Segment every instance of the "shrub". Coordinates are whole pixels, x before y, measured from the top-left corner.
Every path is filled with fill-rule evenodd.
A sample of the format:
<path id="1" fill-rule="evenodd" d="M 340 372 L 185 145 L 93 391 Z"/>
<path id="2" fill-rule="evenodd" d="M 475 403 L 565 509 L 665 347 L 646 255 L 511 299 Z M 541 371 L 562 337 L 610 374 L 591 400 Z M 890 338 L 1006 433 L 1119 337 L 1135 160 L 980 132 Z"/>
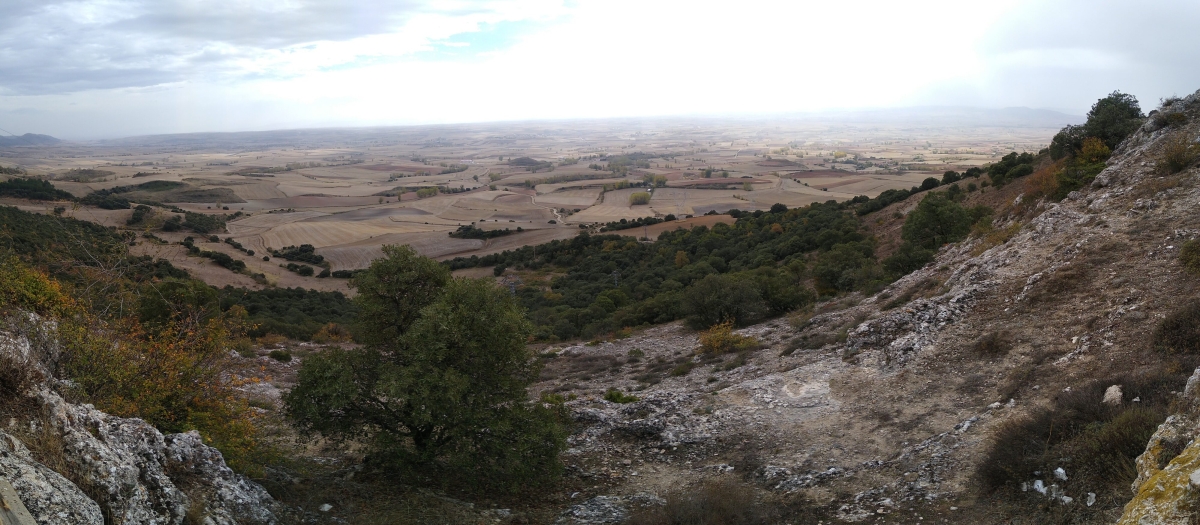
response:
<path id="1" fill-rule="evenodd" d="M 290 362 L 292 359 L 292 355 L 289 351 L 280 349 L 270 350 L 270 352 L 268 355 L 270 358 L 280 362 Z"/>
<path id="2" fill-rule="evenodd" d="M 625 404 L 640 401 L 638 397 L 632 395 L 626 394 L 615 388 L 609 388 L 602 398 L 608 401 L 620 404 Z"/>
<path id="3" fill-rule="evenodd" d="M 60 284 L 44 273 L 27 266 L 13 256 L 0 261 L 0 313 L 6 313 L 9 309 L 16 308 L 37 313 L 41 315 L 60 315 L 76 309 L 75 301 L 65 293 Z"/>
<path id="4" fill-rule="evenodd" d="M 1152 334 L 1152 345 L 1157 351 L 1169 354 L 1187 354 L 1191 355 L 1200 354 L 1200 300 L 1194 300 L 1169 315 L 1158 324 Z"/>
<path id="5" fill-rule="evenodd" d="M 1029 300 L 1033 303 L 1048 303 L 1063 300 L 1067 294 L 1079 288 L 1089 277 L 1091 273 L 1087 265 L 1077 262 L 1072 264 L 1065 265 L 1059 268 L 1052 274 L 1042 279 L 1029 295 Z"/>
<path id="6" fill-rule="evenodd" d="M 352 338 L 350 332 L 347 328 L 339 324 L 330 322 L 324 325 L 313 336 L 313 341 L 317 343 L 332 343 L 349 342 Z"/>
<path id="7" fill-rule="evenodd" d="M 903 276 L 923 267 L 934 259 L 935 251 L 933 250 L 922 248 L 910 243 L 904 243 L 894 254 L 885 259 L 882 264 L 884 269 L 895 276 Z"/>
<path id="8" fill-rule="evenodd" d="M 1043 167 L 1034 172 L 1025 182 L 1025 191 L 1029 199 L 1034 199 L 1051 196 L 1059 194 L 1058 174 L 1062 171 L 1067 161 L 1066 159 L 1062 159 Z"/>
<path id="9" fill-rule="evenodd" d="M 1157 127 L 1171 127 L 1180 126 L 1186 123 L 1188 119 L 1187 114 L 1177 111 L 1157 111 L 1152 117 L 1154 122 Z"/>
<path id="10" fill-rule="evenodd" d="M 1012 346 L 1007 333 L 1001 332 L 990 332 L 976 340 L 971 349 L 977 354 L 988 357 L 995 357 L 1004 355 L 1010 350 Z"/>
<path id="11" fill-rule="evenodd" d="M 695 363 L 689 360 L 679 364 L 670 371 L 670 375 L 673 377 L 679 377 L 684 376 L 690 373 L 695 366 Z"/>
<path id="12" fill-rule="evenodd" d="M 153 211 L 151 207 L 139 204 L 135 208 L 130 218 L 126 221 L 126 225 L 134 225 L 143 223 L 147 217 L 151 215 Z"/>
<path id="13" fill-rule="evenodd" d="M 1079 386 L 1058 395 L 1051 405 L 1025 418 L 1006 422 L 997 429 L 976 474 L 983 487 L 988 491 L 1004 490 L 1019 497 L 1045 498 L 1035 492 L 1021 493 L 1019 487 L 1023 483 L 1042 478 L 1046 484 L 1057 483 L 1072 495 L 1094 492 L 1102 502 L 1122 502 L 1128 499 L 1128 486 L 1137 475 L 1133 460 L 1143 452 L 1150 436 L 1165 418 L 1176 391 L 1182 387 L 1188 376 L 1180 372 L 1137 376 L 1117 376 Z M 1109 385 L 1120 385 L 1125 402 L 1117 406 L 1100 402 Z M 1069 475 L 1068 481 L 1054 480 L 1052 472 L 1061 466 Z M 1093 511 L 1108 510 L 1101 506 Z"/>
<path id="14" fill-rule="evenodd" d="M 1186 133 L 1167 141 L 1163 151 L 1161 160 L 1157 165 L 1157 170 L 1163 174 L 1173 174 L 1182 171 L 1190 166 L 1200 155 L 1200 146 L 1190 140 Z"/>
<path id="15" fill-rule="evenodd" d="M 630 195 L 629 200 L 630 205 L 644 205 L 649 204 L 651 197 L 650 193 L 646 192 L 635 192 Z"/>
<path id="16" fill-rule="evenodd" d="M 727 321 L 742 325 L 758 319 L 767 311 L 767 306 L 753 284 L 745 280 L 737 279 L 721 274 L 709 274 L 685 290 L 683 296 L 683 306 L 687 316 L 688 324 L 694 328 L 704 327 Z"/>
<path id="17" fill-rule="evenodd" d="M 1182 244 L 1179 256 L 1179 262 L 1183 265 L 1184 269 L 1193 274 L 1200 275 L 1200 241 L 1194 239 L 1185 242 Z"/>
<path id="18" fill-rule="evenodd" d="M 733 352 L 743 352 L 753 350 L 761 347 L 761 343 L 754 338 L 733 333 L 733 324 L 730 320 L 713 326 L 700 335 L 700 351 L 707 354 L 723 354 Z"/>
<path id="19" fill-rule="evenodd" d="M 872 245 L 868 242 L 837 244 L 820 256 L 812 271 L 817 292 L 823 295 L 831 295 L 839 291 L 846 292 L 858 289 L 868 288 L 874 283 L 882 280 L 877 262 L 875 260 Z"/>
<path id="20" fill-rule="evenodd" d="M 906 219 L 902 229 L 902 238 L 904 242 L 928 250 L 936 250 L 945 244 L 960 241 L 968 235 L 973 224 L 990 210 L 984 208 L 966 209 L 941 194 L 935 193 L 927 196 Z"/>
<path id="21" fill-rule="evenodd" d="M 230 349 L 241 335 L 241 309 L 205 320 L 204 312 L 185 309 L 156 325 L 144 325 L 134 320 L 124 320 L 107 325 L 95 319 L 80 323 L 63 323 L 58 335 L 65 341 L 60 372 L 73 381 L 73 391 L 102 410 L 121 417 L 140 417 L 166 433 L 198 429 L 206 443 L 219 449 L 232 468 L 260 475 L 262 456 L 267 451 L 260 442 L 254 414 L 236 392 L 230 369 Z"/>

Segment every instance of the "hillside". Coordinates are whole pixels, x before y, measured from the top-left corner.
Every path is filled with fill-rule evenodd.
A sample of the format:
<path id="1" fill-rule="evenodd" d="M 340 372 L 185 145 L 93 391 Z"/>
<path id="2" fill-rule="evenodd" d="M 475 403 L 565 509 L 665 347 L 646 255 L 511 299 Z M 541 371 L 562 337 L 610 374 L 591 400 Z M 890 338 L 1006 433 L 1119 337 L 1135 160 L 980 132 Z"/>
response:
<path id="1" fill-rule="evenodd" d="M 817 305 L 812 314 L 747 327 L 736 332 L 759 340 L 766 348 L 749 353 L 699 356 L 697 335 L 673 324 L 597 345 L 553 346 L 540 389 L 579 398 L 568 403 L 583 428 L 572 437 L 568 472 L 595 485 L 580 495 L 590 498 L 566 513 L 569 522 L 599 524 L 594 515 L 622 516 L 642 508 L 646 493 L 666 497 L 722 478 L 748 484 L 783 513 L 802 507 L 829 520 L 911 522 L 942 518 L 961 523 L 1115 521 L 1130 498 L 1134 473 L 1146 480 L 1183 448 L 1176 429 L 1171 446 L 1157 445 L 1154 458 L 1134 465 L 1131 459 L 1086 452 L 1090 439 L 1139 452 L 1198 362 L 1192 350 L 1164 351 L 1153 348 L 1188 316 L 1200 283 L 1179 261 L 1181 248 L 1200 233 L 1200 195 L 1195 166 L 1169 174 L 1165 151 L 1182 138 L 1193 143 L 1200 126 L 1199 93 L 1163 108 L 1117 149 L 1093 184 L 1057 203 L 1020 196 L 1030 184 L 1022 180 L 1003 189 L 1018 194 L 996 213 L 995 229 L 1020 228 L 1009 240 L 977 236 L 939 251 L 936 260 L 871 296 L 855 295 Z M 611 387 L 641 398 L 623 405 L 599 399 Z M 1115 417 L 1133 434 L 1123 441 L 1102 432 Z M 1113 384 L 1125 390 L 1117 405 L 1100 403 Z M 1133 406 L 1141 420 L 1134 419 L 1112 406 Z M 1040 443 L 1036 452 L 1022 453 L 1024 440 Z M 1188 466 L 1167 467 L 1186 478 Z M 892 205 L 899 212 L 913 207 L 908 201 Z M 1187 452 L 1178 461 L 1195 461 Z"/>
<path id="2" fill-rule="evenodd" d="M 510 329 L 530 318 L 529 330 L 504 339 L 533 384 L 514 398 L 565 419 L 564 438 L 563 475 L 531 493 L 483 493 L 380 470 L 363 435 L 324 435 L 319 417 L 297 431 L 292 395 L 318 375 L 349 354 L 385 361 L 397 352 L 355 354 L 402 338 L 355 333 L 356 344 L 342 325 L 371 316 L 339 295 L 299 290 L 213 290 L 165 261 L 127 255 L 132 236 L 85 222 L 0 208 L 7 225 L 0 240 L 12 259 L 0 274 L 0 377 L 5 455 L 0 472 L 37 523 L 66 522 L 273 523 L 697 523 L 702 518 L 730 523 L 1089 523 L 1150 516 L 1152 522 L 1185 523 L 1195 497 L 1188 482 L 1200 453 L 1190 439 L 1200 412 L 1199 326 L 1200 256 L 1195 136 L 1200 132 L 1200 92 L 1160 108 L 1112 152 L 1085 139 L 1072 157 L 1013 154 L 990 166 L 865 199 L 735 213 L 736 223 L 664 233 L 656 243 L 596 234 L 449 263 L 511 280 L 507 291 L 488 281 L 454 281 L 488 295 L 453 321 L 489 319 L 481 310 L 503 302 L 508 321 L 470 324 L 476 329 Z M 446 330 L 451 318 L 430 306 L 420 330 Z M 470 340 L 451 328 L 421 341 Z M 432 276 L 448 268 L 422 258 Z M 285 341 L 279 334 L 324 343 Z"/>
<path id="3" fill-rule="evenodd" d="M 27 146 L 31 146 L 52 145 L 61 143 L 62 141 L 52 136 L 39 134 L 28 133 L 18 136 L 14 135 L 10 136 L 0 136 L 0 147 Z"/>

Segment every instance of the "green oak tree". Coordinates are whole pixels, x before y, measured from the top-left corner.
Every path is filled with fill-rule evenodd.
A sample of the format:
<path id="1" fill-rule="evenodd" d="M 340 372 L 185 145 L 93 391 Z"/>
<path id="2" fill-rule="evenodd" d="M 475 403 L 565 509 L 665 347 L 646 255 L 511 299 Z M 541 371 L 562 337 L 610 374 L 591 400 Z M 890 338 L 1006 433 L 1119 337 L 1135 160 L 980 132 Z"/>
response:
<path id="1" fill-rule="evenodd" d="M 387 246 L 384 255 L 351 281 L 359 292 L 355 299 L 360 311 L 355 334 L 362 348 L 326 350 L 306 358 L 299 372 L 297 385 L 286 397 L 287 413 L 302 431 L 368 445 L 369 460 L 397 472 L 410 483 L 515 492 L 553 481 L 562 470 L 558 455 L 566 444 L 558 407 L 528 400 L 527 387 L 537 378 L 538 366 L 526 344 L 532 329 L 512 295 L 489 279 L 453 278 L 441 264 L 417 254 L 410 248 Z"/>

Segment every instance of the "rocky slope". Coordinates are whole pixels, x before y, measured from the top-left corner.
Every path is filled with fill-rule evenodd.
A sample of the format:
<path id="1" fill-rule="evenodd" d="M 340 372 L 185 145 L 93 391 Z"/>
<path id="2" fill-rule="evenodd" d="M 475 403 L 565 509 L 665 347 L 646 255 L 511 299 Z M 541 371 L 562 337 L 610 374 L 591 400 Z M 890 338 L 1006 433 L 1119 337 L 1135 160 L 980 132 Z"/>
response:
<path id="1" fill-rule="evenodd" d="M 777 320 L 740 330 L 768 345 L 749 356 L 712 361 L 695 355 L 697 336 L 676 325 L 654 328 L 625 339 L 598 344 L 555 348 L 539 390 L 577 397 L 567 403 L 582 427 L 571 439 L 568 463 L 571 476 L 587 488 L 575 496 L 580 503 L 563 512 L 560 523 L 616 523 L 638 508 L 707 479 L 735 476 L 760 488 L 768 497 L 800 493 L 840 521 L 916 522 L 939 517 L 955 522 L 1006 522 L 1014 516 L 988 503 L 973 476 L 996 429 L 1048 405 L 1056 395 L 1094 380 L 1163 369 L 1171 359 L 1148 348 L 1154 326 L 1200 290 L 1200 279 L 1187 274 L 1178 262 L 1180 246 L 1200 233 L 1198 168 L 1168 175 L 1156 169 L 1167 143 L 1183 136 L 1194 143 L 1200 131 L 1199 92 L 1162 110 L 1186 115 L 1184 123 L 1169 127 L 1153 118 L 1117 149 L 1093 184 L 1056 204 L 1017 196 L 997 210 L 997 227 L 1017 232 L 1009 239 L 974 238 L 943 249 L 935 261 L 871 297 L 852 297 L 820 306 L 813 317 Z M 1130 504 L 1130 516 L 1167 516 L 1185 492 L 1192 498 L 1200 479 L 1187 485 L 1200 462 L 1195 444 L 1178 457 L 1141 461 L 1137 500 Z M 1044 505 L 1087 505 L 1089 520 L 1114 522 L 1132 493 L 1096 503 L 1088 488 L 1064 480 Z M 1173 417 L 1157 434 L 1196 434 L 1195 411 Z M 633 393 L 641 400 L 620 405 L 600 399 L 609 387 Z M 879 213 L 888 215 L 913 203 L 901 203 Z M 1000 352 L 983 351 L 989 341 L 1002 348 Z"/>
<path id="2" fill-rule="evenodd" d="M 196 432 L 164 435 L 140 419 L 124 419 L 101 412 L 90 405 L 71 404 L 54 391 L 50 382 L 33 382 L 26 391 L 11 392 L 2 401 L 6 421 L 0 421 L 0 478 L 12 485 L 18 498 L 37 524 L 214 524 L 275 524 L 274 501 L 263 488 L 228 468 L 218 450 L 204 445 Z M 0 366 L 19 368 L 44 379 L 47 375 L 37 356 L 48 354 L 40 347 L 50 344 L 37 334 L 40 321 L 35 316 L 26 322 L 9 322 L 0 327 Z"/>

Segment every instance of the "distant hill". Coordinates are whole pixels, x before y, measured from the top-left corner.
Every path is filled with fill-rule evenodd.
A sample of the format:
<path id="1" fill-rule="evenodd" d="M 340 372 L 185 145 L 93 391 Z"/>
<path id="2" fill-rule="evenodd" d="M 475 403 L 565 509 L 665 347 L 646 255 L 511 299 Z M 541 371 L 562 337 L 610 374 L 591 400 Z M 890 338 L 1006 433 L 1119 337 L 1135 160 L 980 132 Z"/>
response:
<path id="1" fill-rule="evenodd" d="M 51 136 L 38 134 L 27 133 L 20 136 L 0 136 L 0 147 L 25 146 L 53 145 L 62 142 L 61 140 Z"/>

